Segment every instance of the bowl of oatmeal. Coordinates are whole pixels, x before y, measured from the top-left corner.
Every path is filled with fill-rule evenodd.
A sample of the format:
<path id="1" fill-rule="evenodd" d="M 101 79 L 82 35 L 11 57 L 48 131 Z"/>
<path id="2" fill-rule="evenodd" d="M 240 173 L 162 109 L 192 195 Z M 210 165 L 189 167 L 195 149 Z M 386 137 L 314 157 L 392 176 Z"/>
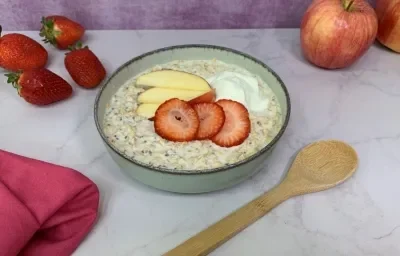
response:
<path id="1" fill-rule="evenodd" d="M 179 45 L 159 49 L 137 56 L 118 68 L 101 88 L 95 100 L 94 113 L 96 126 L 107 150 L 113 159 L 127 175 L 147 185 L 163 190 L 180 193 L 200 193 L 218 190 L 235 185 L 255 174 L 265 162 L 283 134 L 288 124 L 290 113 L 290 100 L 288 92 L 280 77 L 262 61 L 239 51 L 214 45 Z"/>

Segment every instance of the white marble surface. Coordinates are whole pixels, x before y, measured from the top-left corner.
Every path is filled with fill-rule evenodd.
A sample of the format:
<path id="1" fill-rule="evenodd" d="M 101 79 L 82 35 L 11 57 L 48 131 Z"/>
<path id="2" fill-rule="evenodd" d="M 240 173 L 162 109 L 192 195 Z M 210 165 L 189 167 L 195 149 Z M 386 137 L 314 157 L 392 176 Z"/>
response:
<path id="1" fill-rule="evenodd" d="M 292 101 L 292 115 L 288 129 L 264 169 L 254 177 L 230 189 L 213 193 L 198 195 L 177 195 L 156 190 L 126 178 L 107 154 L 95 127 L 93 119 L 93 103 L 97 90 L 83 90 L 74 85 L 75 93 L 70 100 L 48 107 L 39 108 L 27 104 L 19 97 L 11 86 L 6 84 L 4 78 L 0 82 L 0 148 L 16 153 L 77 169 L 97 183 L 101 192 L 101 211 L 98 223 L 92 232 L 76 251 L 74 256 L 94 255 L 99 256 L 158 256 L 273 186 L 278 182 L 294 153 L 304 145 L 319 139 L 332 138 L 344 140 L 352 144 L 360 155 L 360 166 L 355 176 L 343 185 L 327 191 L 295 198 L 283 203 L 263 218 L 229 241 L 211 254 L 224 256 L 249 255 L 319 256 L 344 255 L 355 256 L 374 255 L 395 256 L 400 255 L 400 206 L 399 202 L 400 160 L 400 56 L 390 52 L 375 44 L 358 63 L 349 69 L 338 71 L 324 71 L 305 63 L 300 53 L 298 30 L 256 30 L 200 31 L 88 31 L 87 42 L 104 62 L 109 74 L 124 62 L 137 55 L 164 46 L 187 43 L 203 43 L 227 46 L 249 53 L 263 60 L 279 74 L 288 87 Z M 63 65 L 63 53 L 48 47 L 51 58 L 50 69 L 71 81 Z M 37 32 L 24 32 L 37 39 Z"/>

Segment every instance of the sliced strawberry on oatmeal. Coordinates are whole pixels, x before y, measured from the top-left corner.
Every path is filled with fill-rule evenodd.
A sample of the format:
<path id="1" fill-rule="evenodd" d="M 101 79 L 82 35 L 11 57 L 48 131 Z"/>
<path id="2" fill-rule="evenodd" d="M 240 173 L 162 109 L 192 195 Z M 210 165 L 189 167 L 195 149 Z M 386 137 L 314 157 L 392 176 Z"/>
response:
<path id="1" fill-rule="evenodd" d="M 195 139 L 199 128 L 200 124 L 199 118 L 196 112 L 187 102 L 175 98 L 163 102 L 158 108 L 155 114 L 154 120 L 154 124 L 155 132 L 161 137 L 167 140 L 178 142 L 190 141 Z"/>
<path id="2" fill-rule="evenodd" d="M 223 108 L 217 104 L 213 103 L 197 103 L 192 106 L 198 114 L 200 122 L 200 126 L 196 138 L 200 140 L 208 139 L 214 136 L 221 130 L 223 125 L 225 121 L 225 116 Z"/>
<path id="3" fill-rule="evenodd" d="M 245 106 L 238 102 L 231 100 L 225 99 L 222 99 L 215 102 L 223 108 L 225 115 L 225 121 L 223 126 L 219 133 L 210 139 L 214 142 L 214 143 L 222 147 L 231 147 L 236 146 L 241 144 L 248 138 L 251 128 L 251 123 L 249 117 L 249 113 Z"/>

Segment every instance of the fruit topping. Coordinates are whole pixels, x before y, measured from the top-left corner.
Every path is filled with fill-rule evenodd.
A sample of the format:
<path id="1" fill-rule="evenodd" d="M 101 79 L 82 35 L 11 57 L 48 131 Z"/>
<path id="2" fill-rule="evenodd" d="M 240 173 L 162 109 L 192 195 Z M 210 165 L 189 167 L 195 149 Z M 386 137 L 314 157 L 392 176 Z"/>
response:
<path id="1" fill-rule="evenodd" d="M 149 87 L 154 87 L 174 89 L 192 90 L 205 91 L 209 91 L 211 88 L 207 81 L 199 76 L 185 72 L 172 70 L 159 70 L 161 71 L 156 71 L 145 74 L 139 77 L 136 82 L 136 85 L 140 86 Z"/>
<path id="2" fill-rule="evenodd" d="M 224 111 L 222 107 L 215 103 L 200 103 L 192 105 L 199 117 L 200 123 L 198 132 L 196 138 L 200 140 L 208 139 L 214 136 L 220 131 L 224 124 L 225 120 L 225 115 Z"/>
<path id="3" fill-rule="evenodd" d="M 141 104 L 137 107 L 136 111 L 138 115 L 151 119 L 154 119 L 154 116 L 156 111 L 161 104 L 145 103 L 146 104 Z"/>
<path id="4" fill-rule="evenodd" d="M 172 98 L 176 98 L 187 101 L 198 97 L 208 92 L 206 91 L 184 90 L 180 89 L 158 88 L 151 88 L 141 93 L 138 97 L 138 102 L 141 103 L 162 103 L 167 100 Z"/>
<path id="5" fill-rule="evenodd" d="M 216 144 L 222 147 L 231 147 L 236 146 L 241 144 L 248 138 L 251 128 L 251 123 L 249 117 L 249 113 L 245 106 L 238 102 L 226 99 L 222 99 L 215 102 L 223 108 L 225 115 L 225 121 L 223 126 L 219 133 L 210 139 Z"/>
<path id="6" fill-rule="evenodd" d="M 203 103 L 210 103 L 215 102 L 216 94 L 215 89 L 213 89 L 193 99 L 189 100 L 189 104 L 194 105 L 192 104 Z"/>
<path id="7" fill-rule="evenodd" d="M 154 121 L 154 128 L 156 133 L 161 137 L 167 140 L 178 142 L 190 141 L 195 139 L 200 125 L 200 121 L 196 111 L 186 102 L 176 98 L 173 98 L 162 103 L 158 108 L 155 114 Z"/>
<path id="8" fill-rule="evenodd" d="M 155 89 L 160 89 L 162 88 L 152 88 L 140 94 L 138 98 L 138 102 L 141 102 L 136 111 L 138 115 L 149 118 L 152 122 L 154 119 L 155 112 L 162 102 L 171 98 L 180 98 L 178 97 L 164 97 L 163 95 L 152 95 Z M 189 104 L 192 105 L 199 103 L 211 103 L 215 101 L 215 90 L 211 90 L 207 92 L 202 91 L 203 94 L 188 101 Z M 160 102 L 160 98 L 164 98 L 166 99 Z M 146 92 L 153 90 L 151 94 Z M 199 91 L 190 91 L 197 93 Z M 164 90 L 171 90 L 169 89 L 162 89 Z M 192 96 L 197 94 L 191 94 Z M 156 90 L 159 92 L 161 90 Z M 143 94 L 148 94 L 144 96 Z M 175 96 L 178 94 L 174 94 Z"/>

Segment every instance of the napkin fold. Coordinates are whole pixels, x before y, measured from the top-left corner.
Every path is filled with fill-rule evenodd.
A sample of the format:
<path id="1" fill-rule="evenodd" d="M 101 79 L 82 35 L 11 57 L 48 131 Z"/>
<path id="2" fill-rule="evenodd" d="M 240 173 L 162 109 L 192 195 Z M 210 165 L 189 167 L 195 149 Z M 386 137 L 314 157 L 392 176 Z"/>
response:
<path id="1" fill-rule="evenodd" d="M 93 227 L 97 218 L 99 202 L 99 191 L 97 186 L 89 179 L 78 171 L 0 150 L 0 256 L 70 256 L 75 250 Z"/>

